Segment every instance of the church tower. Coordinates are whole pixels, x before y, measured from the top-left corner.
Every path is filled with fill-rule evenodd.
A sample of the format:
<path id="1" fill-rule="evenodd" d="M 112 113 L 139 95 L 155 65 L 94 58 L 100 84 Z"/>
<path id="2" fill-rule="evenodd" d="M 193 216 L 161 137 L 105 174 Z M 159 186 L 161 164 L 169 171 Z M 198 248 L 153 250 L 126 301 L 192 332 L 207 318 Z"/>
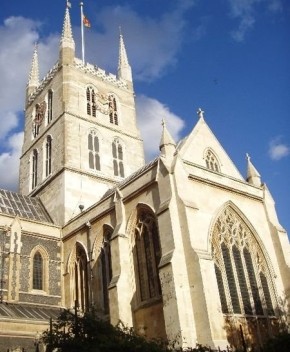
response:
<path id="1" fill-rule="evenodd" d="M 128 60 L 123 37 L 120 33 L 119 63 L 116 75 L 109 73 L 94 65 L 86 63 L 75 57 L 75 45 L 72 33 L 69 9 L 66 9 L 60 44 L 59 60 L 42 81 L 39 81 L 38 56 L 37 46 L 34 51 L 31 69 L 26 91 L 25 126 L 24 140 L 20 162 L 20 191 L 23 195 L 38 196 L 46 208 L 55 223 L 62 225 L 80 212 L 100 199 L 107 189 L 131 174 L 144 164 L 144 154 L 143 145 L 137 125 L 131 67 Z"/>

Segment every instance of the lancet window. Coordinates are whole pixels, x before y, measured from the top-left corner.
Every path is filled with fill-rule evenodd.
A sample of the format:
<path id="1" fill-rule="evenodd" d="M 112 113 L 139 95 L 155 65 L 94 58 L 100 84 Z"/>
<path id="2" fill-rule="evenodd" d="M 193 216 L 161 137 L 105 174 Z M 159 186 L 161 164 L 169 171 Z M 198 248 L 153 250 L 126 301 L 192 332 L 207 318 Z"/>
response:
<path id="1" fill-rule="evenodd" d="M 87 114 L 92 116 L 95 117 L 96 117 L 96 94 L 93 88 L 91 87 L 87 87 L 86 93 L 87 101 Z"/>
<path id="2" fill-rule="evenodd" d="M 49 124 L 52 120 L 52 116 L 53 112 L 52 108 L 53 98 L 53 92 L 54 91 L 50 90 L 48 92 L 48 105 L 47 120 L 47 124 Z"/>
<path id="3" fill-rule="evenodd" d="M 32 153 L 32 168 L 31 173 L 32 171 L 32 176 L 31 180 L 32 182 L 31 185 L 33 190 L 37 185 L 38 181 L 38 152 L 35 148 Z"/>
<path id="4" fill-rule="evenodd" d="M 39 290 L 43 290 L 43 259 L 39 251 L 38 251 L 34 254 L 33 261 L 33 289 Z"/>
<path id="5" fill-rule="evenodd" d="M 74 261 L 72 264 L 71 276 L 72 288 L 72 292 L 73 304 L 81 311 L 85 311 L 88 307 L 88 275 L 87 256 L 85 251 L 83 247 L 77 242 L 75 249 L 75 253 Z"/>
<path id="6" fill-rule="evenodd" d="M 242 314 L 250 316 L 265 316 L 274 315 L 273 301 L 275 299 L 271 276 L 265 257 L 254 235 L 246 224 L 242 219 L 231 207 L 227 207 L 219 217 L 214 227 L 212 239 L 212 249 L 215 265 L 215 269 L 222 310 L 223 314 Z"/>
<path id="7" fill-rule="evenodd" d="M 112 229 L 107 227 L 104 231 L 104 233 L 103 242 L 101 250 L 101 255 L 102 277 L 102 284 L 103 294 L 104 310 L 105 314 L 109 314 L 109 300 L 108 287 L 111 281 L 112 277 L 112 271 L 111 250 L 110 241 L 112 233 Z"/>
<path id="8" fill-rule="evenodd" d="M 52 140 L 51 136 L 47 136 L 45 148 L 45 174 L 47 178 L 51 173 L 52 171 Z"/>
<path id="9" fill-rule="evenodd" d="M 209 169 L 218 172 L 220 172 L 220 168 L 219 165 L 217 158 L 213 152 L 209 149 L 206 152 L 205 158 L 206 166 Z"/>
<path id="10" fill-rule="evenodd" d="M 117 125 L 118 125 L 118 118 L 117 103 L 116 98 L 112 94 L 108 96 L 109 116 L 110 123 Z"/>
<path id="11" fill-rule="evenodd" d="M 124 172 L 123 153 L 123 147 L 122 145 L 118 139 L 115 139 L 112 144 L 112 148 L 113 164 L 114 175 L 117 176 L 124 177 Z"/>
<path id="12" fill-rule="evenodd" d="M 161 254 L 158 229 L 156 219 L 154 215 L 146 209 L 141 208 L 138 210 L 136 224 L 134 231 L 134 237 L 135 245 L 133 250 L 135 273 L 138 290 L 137 288 L 140 303 L 147 301 L 151 299 L 161 297 L 161 288 L 158 270 L 158 266 L 161 258 Z"/>
<path id="13" fill-rule="evenodd" d="M 96 132 L 97 131 L 91 130 L 88 135 L 88 147 L 89 161 L 89 165 L 90 169 L 99 170 L 100 170 L 100 153 L 99 139 Z"/>

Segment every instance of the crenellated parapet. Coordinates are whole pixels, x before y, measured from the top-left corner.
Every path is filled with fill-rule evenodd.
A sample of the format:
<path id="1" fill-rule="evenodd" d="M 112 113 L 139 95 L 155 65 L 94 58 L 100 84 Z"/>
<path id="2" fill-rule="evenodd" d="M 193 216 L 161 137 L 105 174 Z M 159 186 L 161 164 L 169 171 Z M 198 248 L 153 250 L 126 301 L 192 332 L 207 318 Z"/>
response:
<path id="1" fill-rule="evenodd" d="M 74 62 L 76 67 L 83 71 L 83 72 L 91 74 L 100 78 L 104 81 L 106 82 L 110 82 L 110 83 L 122 88 L 128 89 L 128 85 L 126 81 L 122 79 L 118 79 L 117 76 L 111 73 L 107 73 L 106 71 L 95 65 L 89 64 L 83 64 L 82 60 L 75 58 Z"/>

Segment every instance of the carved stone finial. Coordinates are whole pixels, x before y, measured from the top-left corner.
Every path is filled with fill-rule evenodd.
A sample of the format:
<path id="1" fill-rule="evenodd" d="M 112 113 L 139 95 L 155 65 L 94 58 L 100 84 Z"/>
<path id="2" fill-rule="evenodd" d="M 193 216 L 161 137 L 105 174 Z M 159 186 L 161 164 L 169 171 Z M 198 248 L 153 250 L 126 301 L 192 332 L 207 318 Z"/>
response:
<path id="1" fill-rule="evenodd" d="M 246 158 L 249 162 L 250 160 L 250 156 L 247 152 L 246 154 Z"/>
<path id="2" fill-rule="evenodd" d="M 199 118 L 204 118 L 204 112 L 200 107 L 197 112 Z"/>

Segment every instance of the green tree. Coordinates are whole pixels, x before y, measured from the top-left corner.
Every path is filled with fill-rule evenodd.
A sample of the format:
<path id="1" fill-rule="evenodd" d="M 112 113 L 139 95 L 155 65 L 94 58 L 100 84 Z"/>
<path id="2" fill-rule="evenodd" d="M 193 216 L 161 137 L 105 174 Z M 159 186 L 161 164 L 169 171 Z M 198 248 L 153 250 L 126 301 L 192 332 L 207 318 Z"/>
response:
<path id="1" fill-rule="evenodd" d="M 57 320 L 53 322 L 51 329 L 44 332 L 42 336 L 42 341 L 49 346 L 47 350 L 57 349 L 62 352 L 118 352 L 148 352 L 163 352 L 167 350 L 166 344 L 161 340 L 147 340 L 143 337 L 136 334 L 132 328 L 123 327 L 121 323 L 115 327 L 109 323 L 98 318 L 94 311 L 87 312 L 81 317 L 72 313 L 67 310 L 62 311 Z"/>

